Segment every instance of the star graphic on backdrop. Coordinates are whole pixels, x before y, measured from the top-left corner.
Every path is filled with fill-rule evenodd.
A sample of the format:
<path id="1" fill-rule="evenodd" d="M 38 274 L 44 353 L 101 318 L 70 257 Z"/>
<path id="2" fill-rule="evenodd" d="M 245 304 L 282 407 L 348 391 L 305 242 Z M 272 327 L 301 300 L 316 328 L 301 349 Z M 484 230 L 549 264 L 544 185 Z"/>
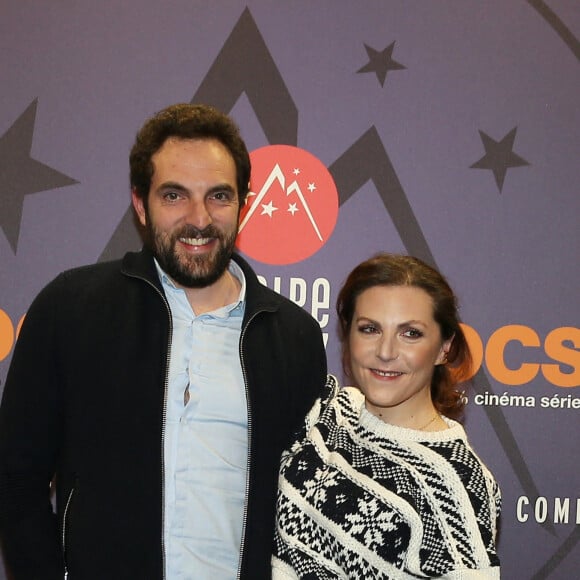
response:
<path id="1" fill-rule="evenodd" d="M 368 63 L 357 71 L 356 73 L 375 72 L 381 86 L 384 86 L 385 81 L 388 71 L 393 70 L 401 70 L 406 69 L 406 67 L 393 59 L 392 54 L 394 49 L 395 41 L 382 51 L 378 51 L 365 44 L 364 45 L 369 59 Z"/>
<path id="2" fill-rule="evenodd" d="M 296 203 L 290 203 L 287 211 L 290 212 L 293 217 L 295 213 L 299 210 Z"/>
<path id="3" fill-rule="evenodd" d="M 261 215 L 267 215 L 271 218 L 272 218 L 273 212 L 278 210 L 278 208 L 274 207 L 272 201 L 271 201 L 267 204 L 262 204 L 262 211 Z"/>
<path id="4" fill-rule="evenodd" d="M 527 161 L 513 152 L 513 147 L 517 130 L 516 126 L 500 141 L 496 141 L 479 129 L 479 133 L 486 152 L 484 156 L 469 167 L 472 168 L 487 169 L 493 171 L 496 183 L 501 194 L 507 170 L 511 168 L 530 165 Z"/>
<path id="5" fill-rule="evenodd" d="M 311 193 L 315 191 L 317 189 L 315 184 L 313 183 L 309 183 L 307 187 L 307 188 Z"/>
<path id="6" fill-rule="evenodd" d="M 294 176 L 295 175 L 299 175 L 301 171 L 300 170 L 299 168 L 295 168 L 293 171 Z"/>
<path id="7" fill-rule="evenodd" d="M 0 214 L 0 226 L 3 230 L 15 254 L 16 252 L 25 195 L 62 187 L 78 183 L 77 181 L 37 161 L 30 156 L 36 112 L 37 100 L 34 100 L 22 114 L 0 138 L 0 199 L 2 207 Z"/>

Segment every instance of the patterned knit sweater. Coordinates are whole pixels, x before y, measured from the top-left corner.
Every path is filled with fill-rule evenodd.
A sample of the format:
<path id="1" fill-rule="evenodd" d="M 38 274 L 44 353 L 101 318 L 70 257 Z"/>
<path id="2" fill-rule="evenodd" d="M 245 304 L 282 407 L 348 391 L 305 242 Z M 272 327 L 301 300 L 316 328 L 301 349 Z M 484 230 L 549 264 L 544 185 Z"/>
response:
<path id="1" fill-rule="evenodd" d="M 424 432 L 392 426 L 371 415 L 365 408 L 363 393 L 352 387 L 339 388 L 334 377 L 328 377 L 328 395 L 314 405 L 296 442 L 283 456 L 279 484 L 275 549 L 272 561 L 273 580 L 294 579 L 322 580 L 333 579 L 395 579 L 440 578 L 451 579 L 500 578 L 499 563 L 495 548 L 496 530 L 500 507 L 500 491 L 492 475 L 470 447 L 463 429 L 457 422 L 445 419 L 450 429 L 436 432 Z"/>

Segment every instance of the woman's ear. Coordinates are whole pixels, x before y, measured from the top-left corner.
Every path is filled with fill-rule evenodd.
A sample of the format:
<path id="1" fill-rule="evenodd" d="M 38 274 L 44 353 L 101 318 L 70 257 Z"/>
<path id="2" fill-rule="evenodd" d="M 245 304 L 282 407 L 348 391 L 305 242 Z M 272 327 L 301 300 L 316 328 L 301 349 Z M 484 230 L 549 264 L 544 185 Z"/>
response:
<path id="1" fill-rule="evenodd" d="M 445 365 L 448 361 L 447 357 L 453 341 L 454 335 L 448 339 L 444 341 L 440 349 L 435 365 Z"/>
<path id="2" fill-rule="evenodd" d="M 347 344 L 342 347 L 341 359 L 343 374 L 346 379 L 351 380 L 352 378 L 350 366 L 350 353 L 349 348 Z"/>

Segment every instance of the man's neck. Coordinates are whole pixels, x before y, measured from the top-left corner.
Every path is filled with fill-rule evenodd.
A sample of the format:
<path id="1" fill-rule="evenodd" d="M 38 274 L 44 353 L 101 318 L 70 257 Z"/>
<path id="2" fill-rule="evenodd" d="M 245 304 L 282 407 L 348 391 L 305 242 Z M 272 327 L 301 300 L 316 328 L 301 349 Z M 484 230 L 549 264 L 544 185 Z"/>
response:
<path id="1" fill-rule="evenodd" d="M 227 269 L 222 276 L 215 282 L 211 285 L 203 288 L 183 288 L 194 313 L 197 316 L 216 310 L 236 301 L 240 293 L 241 285 L 238 279 Z"/>

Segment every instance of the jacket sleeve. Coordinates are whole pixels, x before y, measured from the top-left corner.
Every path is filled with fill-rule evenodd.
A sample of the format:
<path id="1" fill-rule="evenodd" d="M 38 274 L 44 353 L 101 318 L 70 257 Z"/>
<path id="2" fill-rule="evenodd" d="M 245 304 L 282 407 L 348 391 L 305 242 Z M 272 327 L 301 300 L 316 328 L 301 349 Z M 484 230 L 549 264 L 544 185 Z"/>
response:
<path id="1" fill-rule="evenodd" d="M 283 446 L 287 446 L 292 436 L 303 426 L 304 419 L 311 409 L 316 400 L 325 398 L 327 392 L 325 388 L 327 380 L 327 359 L 321 330 L 318 322 L 307 313 L 303 311 L 302 315 L 300 329 L 296 334 L 293 347 L 293 363 L 298 369 L 294 374 L 295 380 L 290 389 L 291 404 L 285 411 L 292 411 L 292 428 Z"/>
<path id="2" fill-rule="evenodd" d="M 308 391 L 311 397 L 311 403 L 316 399 L 324 396 L 326 392 L 327 372 L 327 360 L 325 348 L 320 327 L 317 321 L 308 314 L 311 334 L 305 344 L 308 345 L 302 352 L 306 351 L 308 359 L 304 361 L 302 368 L 305 375 L 303 385 L 308 385 Z"/>
<path id="3" fill-rule="evenodd" d="M 60 408 L 56 353 L 58 340 L 54 329 L 61 315 L 53 297 L 58 286 L 54 282 L 41 292 L 31 306 L 23 324 L 13 355 L 0 407 L 0 537 L 7 566 L 15 580 L 49 580 L 63 577 L 64 571 L 56 516 L 53 512 L 51 500 L 51 482 L 54 476 L 57 454 L 57 443 L 60 437 Z"/>

